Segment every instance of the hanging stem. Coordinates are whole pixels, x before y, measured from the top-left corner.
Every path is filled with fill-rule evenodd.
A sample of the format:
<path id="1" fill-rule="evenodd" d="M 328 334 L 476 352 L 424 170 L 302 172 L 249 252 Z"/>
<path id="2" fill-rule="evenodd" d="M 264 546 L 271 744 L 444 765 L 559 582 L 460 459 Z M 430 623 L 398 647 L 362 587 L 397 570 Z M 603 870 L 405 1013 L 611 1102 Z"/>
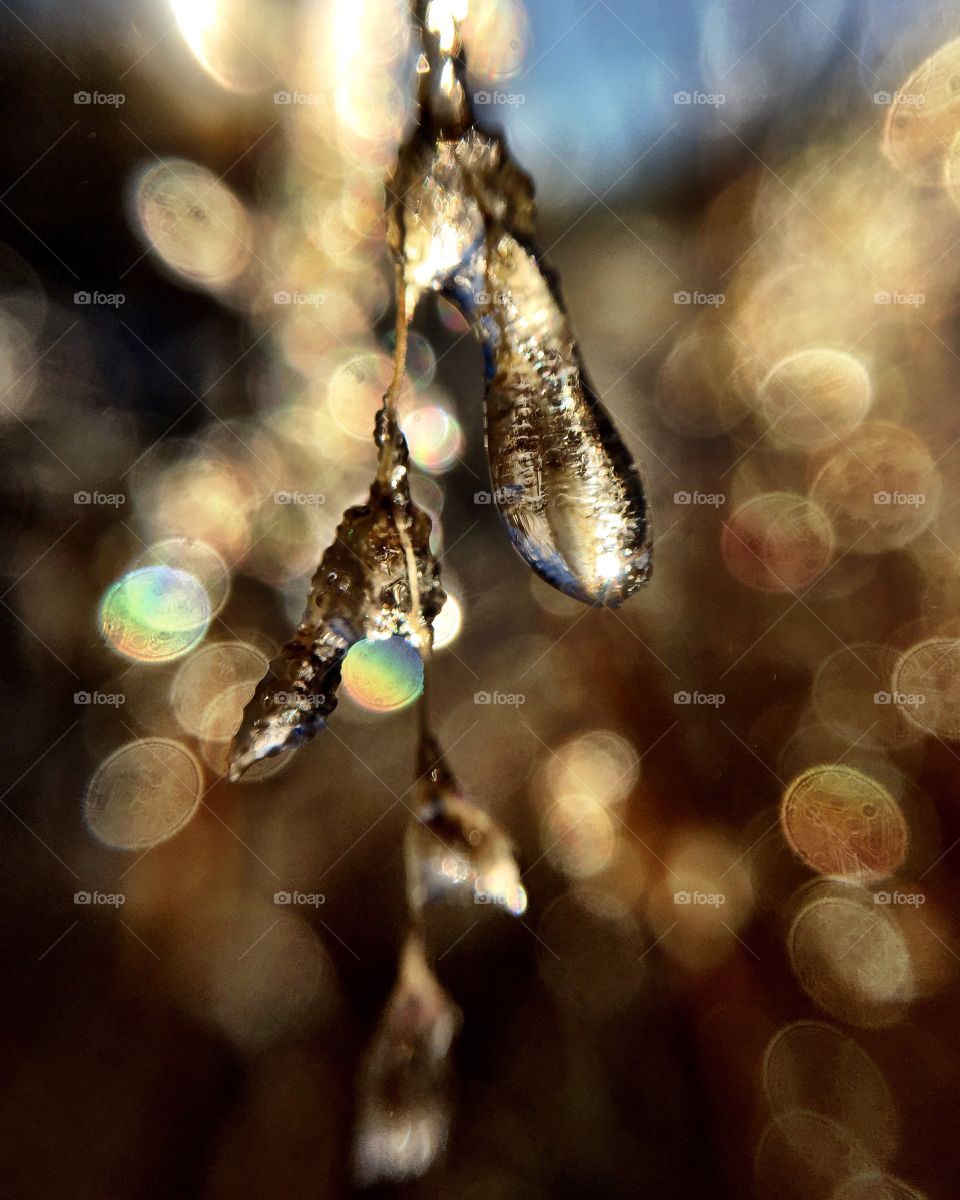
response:
<path id="1" fill-rule="evenodd" d="M 384 410 L 391 425 L 398 427 L 397 416 L 397 403 L 402 385 L 406 364 L 408 341 L 408 318 L 406 310 L 406 290 L 402 263 L 398 263 L 396 270 L 397 284 L 395 339 L 393 374 L 383 401 Z"/>
<path id="2" fill-rule="evenodd" d="M 444 5 L 440 0 L 413 0 L 413 14 L 418 27 L 423 56 L 427 70 L 421 70 L 419 81 L 420 131 L 446 139 L 458 138 L 473 121 L 466 85 L 466 65 L 458 20 L 453 16 L 451 0 Z"/>
<path id="3" fill-rule="evenodd" d="M 424 665 L 423 686 L 419 703 L 420 745 L 417 760 L 417 771 L 424 772 L 425 748 L 429 741 L 428 669 L 432 650 L 432 628 L 423 620 L 416 554 L 409 533 L 410 515 L 406 504 L 400 503 L 394 492 L 394 509 L 397 531 L 405 554 L 410 597 L 409 617 L 416 635 L 416 644 Z M 393 375 L 383 399 L 384 431 L 392 444 L 388 453 L 385 443 L 381 448 L 380 475 L 396 469 L 398 451 L 403 439 L 397 412 L 406 364 L 409 320 L 407 309 L 407 289 L 402 260 L 396 268 L 396 319 Z"/>

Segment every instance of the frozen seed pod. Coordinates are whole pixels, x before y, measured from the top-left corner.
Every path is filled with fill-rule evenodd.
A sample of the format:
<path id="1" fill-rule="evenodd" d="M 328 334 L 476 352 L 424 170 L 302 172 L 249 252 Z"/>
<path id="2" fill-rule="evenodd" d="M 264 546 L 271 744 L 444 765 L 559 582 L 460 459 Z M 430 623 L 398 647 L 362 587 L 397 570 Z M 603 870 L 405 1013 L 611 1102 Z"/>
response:
<path id="1" fill-rule="evenodd" d="M 426 737 L 423 750 L 424 765 L 432 764 L 420 780 L 417 811 L 408 828 L 406 839 L 406 870 L 409 905 L 415 914 L 434 902 L 498 905 L 516 916 L 526 911 L 527 899 L 510 839 L 490 816 L 464 797 L 432 738 Z"/>
<path id="2" fill-rule="evenodd" d="M 558 589 L 585 602 L 615 606 L 627 599 L 650 577 L 652 551 L 646 501 L 637 467 L 588 381 L 559 296 L 534 253 L 506 231 L 488 248 L 485 284 L 477 312 L 487 361 L 486 436 L 494 497 L 519 553 L 533 569 Z"/>
<path id="3" fill-rule="evenodd" d="M 445 1144 L 450 1120 L 449 1089 L 450 1051 L 461 1020 L 460 1011 L 429 969 L 420 935 L 411 932 L 402 952 L 397 982 L 388 999 L 362 1065 L 359 1082 L 358 1115 L 354 1151 L 354 1175 L 361 1186 L 419 1177 L 425 1173 Z"/>
<path id="4" fill-rule="evenodd" d="M 494 496 L 518 552 L 535 571 L 563 592 L 589 603 L 618 605 L 650 578 L 652 548 L 646 500 L 637 467 L 587 378 L 556 280 L 535 247 L 533 189 L 529 177 L 511 160 L 502 140 L 476 126 L 464 86 L 464 63 L 455 21 L 431 19 L 431 4 L 424 13 L 424 51 L 420 79 L 421 124 L 401 149 L 388 189 L 388 234 L 402 271 L 410 310 L 425 290 L 440 291 L 472 324 L 484 350 L 486 382 L 486 437 Z"/>
<path id="5" fill-rule="evenodd" d="M 313 736 L 336 706 L 343 658 L 352 645 L 366 637 L 402 636 L 423 653 L 429 650 L 433 620 L 444 603 L 438 564 L 429 547 L 431 520 L 412 501 L 409 488 L 406 442 L 393 417 L 382 409 L 377 418 L 378 471 L 366 504 L 348 509 L 314 576 L 304 615 L 294 638 L 274 658 L 246 708 L 230 756 L 230 779 L 236 781 L 254 762 L 296 748 Z"/>

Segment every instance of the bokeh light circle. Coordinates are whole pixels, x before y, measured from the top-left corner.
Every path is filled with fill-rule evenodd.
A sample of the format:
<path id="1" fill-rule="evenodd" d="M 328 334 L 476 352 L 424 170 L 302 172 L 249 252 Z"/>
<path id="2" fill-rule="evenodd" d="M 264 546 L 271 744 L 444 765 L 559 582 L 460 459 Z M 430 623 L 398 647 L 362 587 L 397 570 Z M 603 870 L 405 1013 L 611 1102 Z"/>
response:
<path id="1" fill-rule="evenodd" d="M 914 181 L 935 184 L 941 182 L 944 161 L 960 125 L 960 94 L 952 84 L 960 75 L 960 39 L 954 39 L 938 47 L 900 86 L 887 110 L 884 126 L 882 148 L 890 163 Z"/>
<path id="2" fill-rule="evenodd" d="M 573 878 L 588 878 L 604 870 L 612 860 L 616 846 L 616 832 L 609 810 L 584 795 L 576 805 L 569 796 L 554 805 L 543 817 L 541 837 L 546 858 L 560 871 Z"/>
<path id="3" fill-rule="evenodd" d="M 665 870 L 649 890 L 646 899 L 646 916 L 653 929 L 661 935 L 664 953 L 687 970 L 698 973 L 707 970 L 746 942 L 738 942 L 738 930 L 751 916 L 754 906 L 748 866 L 738 844 L 719 826 L 696 826 L 685 825 L 664 849 L 662 859 Z"/>
<path id="4" fill-rule="evenodd" d="M 8 311 L 4 303 L 5 298 L 0 290 L 0 395 L 2 399 L 0 406 L 0 422 L 17 416 L 27 410 L 39 379 L 39 373 L 33 369 L 36 358 L 36 352 L 31 335 L 16 317 Z M 0 251 L 0 268 L 5 265 Z"/>
<path id="5" fill-rule="evenodd" d="M 178 456 L 154 471 L 139 502 L 145 522 L 156 534 L 201 542 L 235 562 L 242 557 L 250 542 L 250 517 L 256 501 L 256 485 L 252 471 L 227 456 L 194 446 L 186 456 Z"/>
<path id="6" fill-rule="evenodd" d="M 519 0 L 470 0 L 462 26 L 462 31 L 468 54 L 472 74 L 488 82 L 503 81 L 515 76 L 522 66 L 529 37 L 529 22 L 525 5 Z"/>
<path id="7" fill-rule="evenodd" d="M 283 1038 L 287 1044 L 311 1031 L 331 1012 L 336 1000 L 336 972 L 320 939 L 298 911 L 231 894 L 225 896 L 215 892 L 201 904 L 192 904 L 187 920 L 175 932 L 163 965 L 176 999 L 193 1017 L 216 1026 L 239 1050 L 260 1055 Z"/>
<path id="8" fill-rule="evenodd" d="M 854 880 L 880 879 L 893 874 L 902 865 L 908 849 L 909 829 L 896 800 L 879 782 L 859 770 L 843 765 L 821 765 L 806 770 L 789 784 L 782 801 L 781 818 L 784 833 L 792 849 L 804 863 L 819 873 Z"/>
<path id="9" fill-rule="evenodd" d="M 725 565 L 736 580 L 759 591 L 774 593 L 791 593 L 808 587 L 826 570 L 833 556 L 835 541 L 830 521 L 818 505 L 797 494 L 785 492 L 769 492 L 754 497 L 738 507 L 722 528 L 721 549 Z"/>
<path id="10" fill-rule="evenodd" d="M 196 539 L 183 537 L 171 537 L 153 544 L 134 563 L 134 567 L 163 566 L 186 572 L 202 584 L 207 594 L 211 616 L 216 616 L 222 609 L 229 595 L 230 587 L 230 574 L 227 566 L 219 554 L 207 544 Z"/>
<path id="11" fill-rule="evenodd" d="M 376 414 L 382 404 L 384 395 L 390 383 L 393 369 L 390 359 L 384 354 L 365 351 L 352 356 L 337 367 L 330 378 L 326 399 L 327 410 L 339 428 L 351 438 L 368 444 L 373 434 Z"/>
<path id="12" fill-rule="evenodd" d="M 289 26 L 279 20 L 283 7 L 273 4 L 265 5 L 247 0 L 170 0 L 180 33 L 199 63 L 220 86 L 238 94 L 252 94 L 272 86 L 277 76 L 272 64 L 276 52 L 289 36 Z"/>
<path id="13" fill-rule="evenodd" d="M 890 1088 L 876 1064 L 854 1040 L 834 1027 L 818 1021 L 802 1020 L 784 1027 L 770 1040 L 764 1055 L 762 1069 L 763 1088 L 769 1105 L 774 1115 L 799 1109 L 817 1112 L 835 1121 L 849 1132 L 882 1163 L 888 1161 L 896 1146 L 897 1116 Z"/>
<path id="14" fill-rule="evenodd" d="M 90 831 L 105 845 L 122 850 L 142 849 L 168 840 L 181 830 L 195 814 L 201 799 L 202 771 L 195 758 L 178 742 L 161 738 L 145 738 L 121 747 L 100 764 L 89 781 L 84 798 L 84 815 Z"/>
<path id="15" fill-rule="evenodd" d="M 842 1124 L 821 1113 L 800 1109 L 779 1113 L 767 1127 L 760 1140 L 755 1159 L 756 1195 L 766 1200 L 805 1200 L 829 1195 L 835 1186 L 852 1171 L 860 1173 L 873 1169 L 876 1164 L 869 1152 Z"/>
<path id="16" fill-rule="evenodd" d="M 876 903 L 874 896 L 853 887 L 824 883 L 808 892 L 791 925 L 786 942 L 792 967 L 802 988 L 817 1005 L 841 1021 L 866 1028 L 884 1027 L 900 1020 L 916 991 L 911 955 L 903 935 L 885 907 Z"/>
<path id="17" fill-rule="evenodd" d="M 462 609 L 459 601 L 448 589 L 443 607 L 433 622 L 433 648 L 437 651 L 451 644 L 459 634 L 463 618 Z"/>
<path id="18" fill-rule="evenodd" d="M 321 493 L 278 493 L 259 507 L 251 523 L 251 545 L 243 561 L 244 573 L 276 587 L 293 579 L 298 580 L 309 577 L 316 565 L 322 547 L 335 537 L 335 514 L 325 507 L 325 496 Z"/>
<path id="19" fill-rule="evenodd" d="M 183 278 L 201 285 L 216 288 L 232 283 L 246 267 L 251 257 L 252 230 L 244 207 L 225 184 L 206 168 L 186 160 L 171 158 L 152 164 L 142 174 L 136 192 L 136 210 L 147 242 L 165 264 Z"/>
<path id="20" fill-rule="evenodd" d="M 219 642 L 200 648 L 181 664 L 171 687 L 171 705 L 182 728 L 194 737 L 215 742 L 231 740 L 238 727 L 244 706 L 267 669 L 268 661 L 265 655 L 253 647 L 240 642 Z"/>
<path id="21" fill-rule="evenodd" d="M 952 140 L 951 146 L 944 163 L 944 182 L 947 193 L 956 207 L 960 209 L 960 131 Z"/>
<path id="22" fill-rule="evenodd" d="M 407 335 L 406 376 L 418 392 L 426 389 L 433 381 L 436 374 L 436 355 L 430 342 L 425 336 L 411 330 Z M 392 358 L 395 352 L 396 334 L 392 332 L 384 338 L 384 344 Z"/>
<path id="23" fill-rule="evenodd" d="M 440 322 L 448 332 L 458 335 L 463 335 L 470 331 L 470 325 L 453 303 L 438 295 L 436 299 L 437 311 Z"/>
<path id="24" fill-rule="evenodd" d="M 418 467 L 431 473 L 440 474 L 450 469 L 460 458 L 464 443 L 462 431 L 457 419 L 442 406 L 431 404 L 410 410 L 402 419 L 401 426 L 408 443 L 411 458 Z"/>
<path id="25" fill-rule="evenodd" d="M 210 603 L 204 586 L 190 572 L 158 565 L 133 569 L 108 588 L 100 604 L 100 628 L 103 637 L 116 652 L 133 661 L 154 663 L 170 661 L 192 650 L 205 637 L 211 618 Z"/>
<path id="26" fill-rule="evenodd" d="M 897 662 L 893 673 L 892 694 L 903 701 L 897 706 L 907 720 L 926 733 L 953 740 L 960 740 L 960 639 L 935 637 L 908 647 Z"/>
<path id="27" fill-rule="evenodd" d="M 836 736 L 859 746 L 898 748 L 918 739 L 920 734 L 902 715 L 903 702 L 909 698 L 891 691 L 891 681 L 897 654 L 890 646 L 867 643 L 855 643 L 840 647 L 820 664 L 815 676 L 812 695 L 817 714 Z"/>
<path id="28" fill-rule="evenodd" d="M 423 685 L 423 663 L 418 650 L 402 637 L 364 639 L 351 647 L 343 662 L 342 681 L 345 690 L 352 700 L 368 711 L 386 713 L 406 707 L 420 695 Z"/>
<path id="29" fill-rule="evenodd" d="M 583 796 L 595 804 L 608 807 L 620 805 L 636 785 L 640 772 L 639 758 L 632 744 L 612 730 L 595 729 L 573 738 L 561 746 L 550 758 L 545 768 L 543 783 L 547 802 L 573 796 L 579 809 Z"/>
<path id="30" fill-rule="evenodd" d="M 775 440 L 800 448 L 816 447 L 847 434 L 863 420 L 871 404 L 871 383 L 869 374 L 863 364 L 850 353 L 824 348 L 811 348 L 788 355 L 773 367 L 760 386 L 761 409 Z"/>
<path id="31" fill-rule="evenodd" d="M 942 484 L 936 466 L 926 446 L 908 430 L 893 424 L 872 421 L 850 432 L 843 441 L 826 452 L 812 484 L 809 495 L 827 515 L 842 546 L 855 549 L 858 554 L 876 553 L 908 544 L 926 527 L 937 511 Z"/>
<path id="32" fill-rule="evenodd" d="M 858 1174 L 844 1181 L 829 1200 L 927 1200 L 926 1196 L 895 1177 L 886 1173 L 870 1172 Z"/>
<path id="33" fill-rule="evenodd" d="M 693 328 L 674 344 L 659 373 L 656 394 L 660 415 L 671 428 L 686 436 L 713 437 L 732 428 L 745 416 L 746 410 L 736 376 L 734 350 L 724 330 L 714 328 L 704 323 Z"/>

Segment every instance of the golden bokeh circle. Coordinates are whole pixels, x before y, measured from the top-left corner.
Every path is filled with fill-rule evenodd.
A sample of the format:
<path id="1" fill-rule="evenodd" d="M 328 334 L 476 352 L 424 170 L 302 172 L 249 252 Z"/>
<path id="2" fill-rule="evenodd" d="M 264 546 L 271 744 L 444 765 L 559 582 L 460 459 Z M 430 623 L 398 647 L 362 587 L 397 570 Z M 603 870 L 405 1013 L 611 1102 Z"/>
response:
<path id="1" fill-rule="evenodd" d="M 121 747 L 100 764 L 89 781 L 84 798 L 84 815 L 90 831 L 104 844 L 120 850 L 135 850 L 153 846 L 172 838 L 194 817 L 200 803 L 203 777 L 198 761 L 184 746 L 173 740 L 153 737 L 138 740 Z"/>
<path id="2" fill-rule="evenodd" d="M 815 766 L 803 772 L 788 785 L 781 804 L 781 821 L 788 843 L 804 863 L 821 874 L 856 880 L 880 879 L 893 874 L 903 863 L 909 845 L 909 829 L 897 802 L 881 783 L 855 768 L 836 764 Z"/>

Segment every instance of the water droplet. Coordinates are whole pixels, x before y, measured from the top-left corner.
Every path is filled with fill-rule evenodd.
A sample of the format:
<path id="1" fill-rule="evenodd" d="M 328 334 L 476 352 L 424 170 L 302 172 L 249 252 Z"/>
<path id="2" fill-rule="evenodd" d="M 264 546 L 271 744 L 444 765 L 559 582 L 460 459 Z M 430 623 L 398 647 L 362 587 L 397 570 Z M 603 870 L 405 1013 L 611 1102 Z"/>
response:
<path id="1" fill-rule="evenodd" d="M 410 934 L 402 952 L 398 978 L 384 1009 L 361 1068 L 355 1154 L 355 1174 L 360 1185 L 419 1177 L 429 1168 L 446 1141 L 450 1114 L 448 1098 L 450 1050 L 461 1019 L 459 1010 L 429 969 L 419 935 Z"/>
<path id="2" fill-rule="evenodd" d="M 486 434 L 494 496 L 517 550 L 533 569 L 562 591 L 589 603 L 620 604 L 650 577 L 651 553 L 646 500 L 634 462 L 588 382 L 560 300 L 532 254 L 506 235 L 493 250 L 485 272 L 491 292 L 479 309 L 487 361 Z"/>
<path id="3" fill-rule="evenodd" d="M 409 899 L 412 910 L 418 912 L 434 901 L 451 901 L 462 904 L 487 904 L 500 906 L 515 915 L 523 914 L 527 905 L 526 892 L 520 882 L 518 865 L 509 838 L 489 815 L 464 797 L 432 738 L 427 736 L 421 761 L 433 763 L 420 781 L 417 814 L 408 829 L 406 850 Z"/>

